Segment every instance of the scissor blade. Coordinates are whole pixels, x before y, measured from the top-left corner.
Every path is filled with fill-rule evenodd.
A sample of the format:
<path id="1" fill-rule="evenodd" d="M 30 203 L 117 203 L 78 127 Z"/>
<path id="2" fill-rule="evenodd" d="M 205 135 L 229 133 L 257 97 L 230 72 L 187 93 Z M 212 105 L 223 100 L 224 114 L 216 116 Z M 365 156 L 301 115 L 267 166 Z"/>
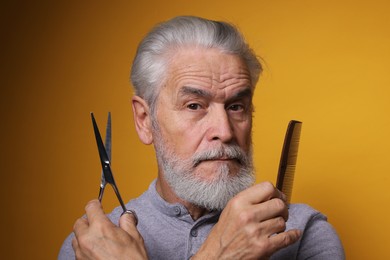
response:
<path id="1" fill-rule="evenodd" d="M 106 130 L 105 144 L 105 149 L 108 156 L 109 160 L 111 160 L 111 149 L 112 143 L 111 124 L 111 114 L 109 111 L 108 116 Z"/>
<path id="2" fill-rule="evenodd" d="M 110 163 L 108 155 L 103 143 L 97 124 L 93 114 L 92 112 L 91 115 L 94 131 L 97 144 L 101 163 L 104 175 L 105 181 L 109 183 L 113 184 L 114 182 L 112 174 L 110 167 Z"/>
<path id="3" fill-rule="evenodd" d="M 111 160 L 111 149 L 112 145 L 111 137 L 112 139 L 111 128 L 111 114 L 109 111 L 108 116 L 106 128 L 105 147 L 109 160 Z M 101 176 L 101 180 L 100 187 L 101 185 L 101 190 L 99 194 L 99 199 L 101 202 L 103 194 L 105 185 L 106 185 L 106 182 L 104 174 L 104 170 L 102 170 Z"/>
<path id="4" fill-rule="evenodd" d="M 104 146 L 97 124 L 92 112 L 91 115 L 95 136 L 97 143 L 99 153 L 103 171 L 102 178 L 101 186 L 99 194 L 99 200 L 101 201 L 103 196 L 105 184 L 107 183 L 111 184 L 121 205 L 123 212 L 128 212 L 124 204 L 114 180 L 110 165 L 108 153 L 111 158 L 111 113 L 108 114 L 108 118 L 106 132 L 106 149 Z"/>

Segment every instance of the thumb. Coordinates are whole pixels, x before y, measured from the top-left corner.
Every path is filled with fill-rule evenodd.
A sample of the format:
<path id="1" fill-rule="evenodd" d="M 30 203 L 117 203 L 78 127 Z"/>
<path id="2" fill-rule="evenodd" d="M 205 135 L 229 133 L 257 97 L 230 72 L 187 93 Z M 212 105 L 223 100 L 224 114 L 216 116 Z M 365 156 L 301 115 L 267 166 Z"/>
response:
<path id="1" fill-rule="evenodd" d="M 131 234 L 136 230 L 136 226 L 138 221 L 138 219 L 134 211 L 133 211 L 127 210 L 129 211 L 124 212 L 120 218 L 119 221 L 119 227 L 126 231 L 127 233 Z"/>

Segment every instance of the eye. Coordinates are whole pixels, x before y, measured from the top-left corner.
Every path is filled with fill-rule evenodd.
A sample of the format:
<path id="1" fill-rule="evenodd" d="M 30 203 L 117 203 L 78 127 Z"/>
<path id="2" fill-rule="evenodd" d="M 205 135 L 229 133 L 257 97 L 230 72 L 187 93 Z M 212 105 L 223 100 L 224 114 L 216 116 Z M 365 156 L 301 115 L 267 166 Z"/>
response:
<path id="1" fill-rule="evenodd" d="M 244 110 L 244 106 L 240 104 L 232 104 L 234 105 L 230 105 L 228 108 L 229 110 L 234 111 L 242 111 Z"/>
<path id="2" fill-rule="evenodd" d="M 188 109 L 193 110 L 197 110 L 201 108 L 200 104 L 196 103 L 190 103 L 192 104 L 188 104 L 187 107 Z"/>

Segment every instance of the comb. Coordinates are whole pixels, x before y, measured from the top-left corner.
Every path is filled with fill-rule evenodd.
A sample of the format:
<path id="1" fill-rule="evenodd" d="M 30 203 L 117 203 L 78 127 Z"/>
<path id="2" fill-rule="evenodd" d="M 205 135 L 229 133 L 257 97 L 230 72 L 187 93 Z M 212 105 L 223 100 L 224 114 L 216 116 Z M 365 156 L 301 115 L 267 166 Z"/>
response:
<path id="1" fill-rule="evenodd" d="M 287 197 L 287 202 L 290 203 L 292 192 L 295 171 L 298 152 L 299 144 L 302 122 L 291 120 L 289 123 L 284 141 L 278 173 L 276 188 L 283 192 Z"/>

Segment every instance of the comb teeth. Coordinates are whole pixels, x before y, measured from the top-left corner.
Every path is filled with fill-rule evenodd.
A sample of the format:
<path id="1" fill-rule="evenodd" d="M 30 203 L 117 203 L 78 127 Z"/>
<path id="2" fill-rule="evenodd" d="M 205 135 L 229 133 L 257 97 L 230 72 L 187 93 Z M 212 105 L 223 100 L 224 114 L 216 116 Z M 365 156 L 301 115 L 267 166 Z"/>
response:
<path id="1" fill-rule="evenodd" d="M 291 200 L 293 186 L 295 170 L 295 166 L 288 166 L 286 169 L 282 186 L 281 190 L 287 197 L 287 202 L 289 203 Z"/>
<path id="2" fill-rule="evenodd" d="M 293 185 L 297 159 L 299 144 L 302 122 L 292 120 L 289 124 L 287 130 L 282 151 L 281 159 L 280 163 L 276 187 L 284 193 L 287 197 L 287 202 L 290 203 L 292 194 Z"/>

